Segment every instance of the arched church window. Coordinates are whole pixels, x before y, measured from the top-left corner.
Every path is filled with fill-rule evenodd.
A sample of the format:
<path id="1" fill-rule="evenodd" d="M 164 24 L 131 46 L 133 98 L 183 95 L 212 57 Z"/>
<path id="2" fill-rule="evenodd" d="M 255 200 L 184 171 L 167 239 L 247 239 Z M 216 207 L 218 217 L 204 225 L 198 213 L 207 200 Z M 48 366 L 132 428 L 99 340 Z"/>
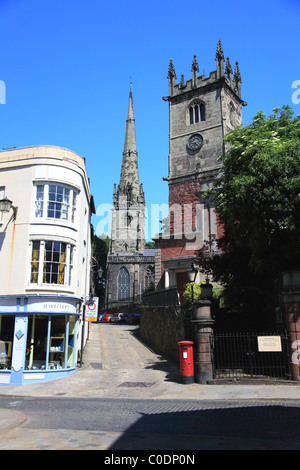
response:
<path id="1" fill-rule="evenodd" d="M 154 284 L 154 267 L 152 266 L 148 266 L 148 267 L 145 274 L 145 288 L 146 288 L 150 287 L 151 284 Z"/>
<path id="2" fill-rule="evenodd" d="M 189 119 L 190 125 L 197 123 L 201 121 L 205 121 L 205 104 L 201 102 L 197 101 L 196 100 L 189 108 Z"/>
<path id="3" fill-rule="evenodd" d="M 129 298 L 130 296 L 130 276 L 128 270 L 123 266 L 120 270 L 118 276 L 118 300 L 125 300 Z"/>

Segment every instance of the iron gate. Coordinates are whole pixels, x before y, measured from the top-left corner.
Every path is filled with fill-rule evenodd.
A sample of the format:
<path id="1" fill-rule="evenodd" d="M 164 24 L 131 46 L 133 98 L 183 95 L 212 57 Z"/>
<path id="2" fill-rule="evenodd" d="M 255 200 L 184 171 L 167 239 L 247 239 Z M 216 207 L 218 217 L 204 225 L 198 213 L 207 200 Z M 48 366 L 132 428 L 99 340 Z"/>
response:
<path id="1" fill-rule="evenodd" d="M 291 374 L 289 352 L 289 340 L 287 332 L 274 332 L 270 333 L 250 332 L 238 332 L 224 333 L 214 332 L 214 378 L 219 379 L 224 378 L 229 379 L 266 378 L 291 379 Z"/>

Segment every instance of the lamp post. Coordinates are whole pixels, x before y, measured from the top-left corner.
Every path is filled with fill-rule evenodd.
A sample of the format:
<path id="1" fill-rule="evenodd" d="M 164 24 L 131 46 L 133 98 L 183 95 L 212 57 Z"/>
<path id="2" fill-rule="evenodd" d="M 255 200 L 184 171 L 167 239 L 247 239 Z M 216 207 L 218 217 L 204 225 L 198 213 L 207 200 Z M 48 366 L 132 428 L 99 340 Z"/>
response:
<path id="1" fill-rule="evenodd" d="M 17 219 L 16 218 L 17 211 L 17 207 L 16 207 L 12 205 L 12 201 L 6 197 L 5 198 L 0 200 L 0 212 L 4 212 L 8 213 L 12 208 L 13 210 L 13 220 Z"/>
<path id="2" fill-rule="evenodd" d="M 99 279 L 101 279 L 103 274 L 103 269 L 100 267 L 97 271 L 97 272 Z"/>
<path id="3" fill-rule="evenodd" d="M 189 280 L 189 281 L 191 284 L 191 301 L 193 307 L 193 290 L 194 284 L 196 279 L 197 271 L 195 268 L 193 263 L 192 263 L 190 268 L 188 270 L 187 268 L 187 273 Z"/>

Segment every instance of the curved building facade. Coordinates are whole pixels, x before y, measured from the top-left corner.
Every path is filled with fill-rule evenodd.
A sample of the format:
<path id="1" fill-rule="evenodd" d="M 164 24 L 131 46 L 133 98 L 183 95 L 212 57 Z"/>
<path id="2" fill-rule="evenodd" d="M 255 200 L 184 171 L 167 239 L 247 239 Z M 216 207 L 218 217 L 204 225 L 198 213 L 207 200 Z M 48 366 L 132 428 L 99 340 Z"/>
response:
<path id="1" fill-rule="evenodd" d="M 0 212 L 0 380 L 0 384 L 20 384 L 42 382 L 66 376 L 76 371 L 78 356 L 86 340 L 87 330 L 84 326 L 84 306 L 90 294 L 91 250 L 91 214 L 94 210 L 93 198 L 90 193 L 89 183 L 83 158 L 70 150 L 48 146 L 35 146 L 17 149 L 8 149 L 0 152 L 0 209 L 2 200 L 9 205 Z"/>

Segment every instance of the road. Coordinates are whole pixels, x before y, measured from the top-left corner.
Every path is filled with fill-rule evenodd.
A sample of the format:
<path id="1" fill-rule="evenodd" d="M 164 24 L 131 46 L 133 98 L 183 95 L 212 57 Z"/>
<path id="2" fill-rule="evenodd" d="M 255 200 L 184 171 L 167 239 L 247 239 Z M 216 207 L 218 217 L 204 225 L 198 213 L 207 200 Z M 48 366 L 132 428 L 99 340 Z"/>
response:
<path id="1" fill-rule="evenodd" d="M 229 402 L 221 401 L 169 400 L 137 399 L 92 399 L 60 398 L 0 397 L 0 408 L 4 410 L 13 410 L 20 418 L 24 417 L 24 422 L 13 428 L 0 433 L 0 449 L 73 450 L 87 450 L 94 449 L 110 451 L 125 450 L 154 450 L 191 451 L 209 449 L 227 450 L 250 449 L 300 449 L 300 402 L 283 401 L 277 402 L 233 401 Z"/>
<path id="2" fill-rule="evenodd" d="M 69 378 L 47 384 L 22 387 L 11 387 L 0 389 L 0 450 L 104 450 L 103 456 L 118 455 L 118 451 L 127 451 L 134 456 L 140 449 L 152 452 L 187 452 L 199 459 L 198 450 L 281 449 L 300 449 L 300 401 L 298 397 L 298 387 L 285 389 L 296 398 L 250 399 L 243 398 L 244 391 L 237 388 L 234 396 L 227 400 L 218 393 L 218 399 L 204 398 L 210 390 L 225 390 L 225 388 L 202 388 L 196 384 L 188 387 L 179 383 L 178 367 L 147 348 L 134 335 L 134 327 L 107 325 L 96 325 L 85 355 L 83 369 Z M 134 465 L 148 463 L 141 460 Z M 189 395 L 184 391 L 189 390 Z"/>

